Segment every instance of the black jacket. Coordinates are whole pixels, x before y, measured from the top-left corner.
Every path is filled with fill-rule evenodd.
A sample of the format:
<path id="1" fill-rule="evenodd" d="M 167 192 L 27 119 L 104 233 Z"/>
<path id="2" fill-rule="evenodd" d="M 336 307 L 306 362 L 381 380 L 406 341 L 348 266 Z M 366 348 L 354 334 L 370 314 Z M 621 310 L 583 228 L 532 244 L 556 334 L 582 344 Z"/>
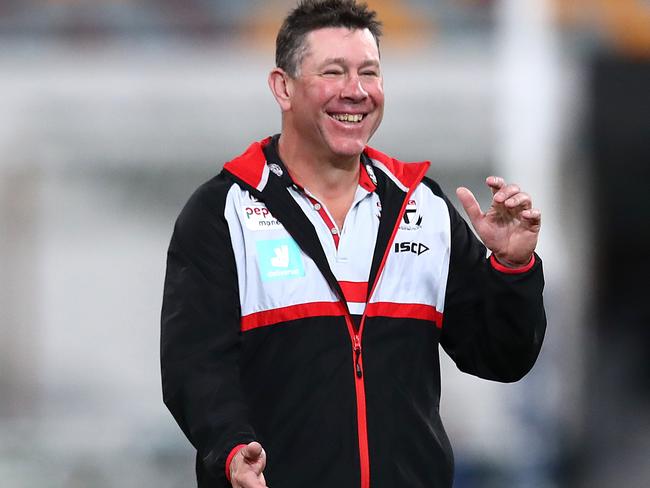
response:
<path id="1" fill-rule="evenodd" d="M 453 475 L 453 454 L 438 413 L 440 389 L 438 343 L 443 347 L 461 370 L 480 377 L 504 382 L 517 381 L 529 371 L 539 354 L 546 323 L 542 299 L 543 279 L 541 261 L 537 255 L 531 268 L 513 274 L 486 257 L 486 251 L 434 181 L 424 177 L 429 163 L 402 163 L 368 147 L 361 158 L 374 169 L 381 206 L 381 217 L 371 268 L 364 316 L 350 315 L 342 289 L 330 268 L 314 228 L 287 190 L 287 177 L 268 170 L 271 162 L 283 167 L 271 138 L 254 144 L 195 192 L 179 216 L 169 248 L 162 314 L 161 353 L 164 401 L 197 451 L 197 475 L 200 488 L 230 486 L 223 469 L 233 446 L 258 439 L 268 454 L 265 478 L 272 488 L 313 487 L 360 488 L 450 488 Z M 285 268 L 297 279 L 274 280 L 260 260 L 270 236 L 272 242 L 294 242 L 299 266 Z M 258 232 L 261 220 L 252 228 L 243 209 L 268 209 L 273 230 Z"/>

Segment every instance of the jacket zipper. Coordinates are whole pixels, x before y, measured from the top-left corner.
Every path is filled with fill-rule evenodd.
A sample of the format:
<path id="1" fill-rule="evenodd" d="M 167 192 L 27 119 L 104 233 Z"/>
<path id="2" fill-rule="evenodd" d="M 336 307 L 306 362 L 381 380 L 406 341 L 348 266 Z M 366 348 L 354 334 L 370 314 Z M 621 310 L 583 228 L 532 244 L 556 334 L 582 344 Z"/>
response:
<path id="1" fill-rule="evenodd" d="M 361 349 L 361 345 L 359 335 L 355 333 L 354 340 L 354 346 L 355 366 L 355 370 L 357 378 L 362 379 L 363 375 L 362 369 L 360 363 Z"/>
<path id="2" fill-rule="evenodd" d="M 349 310 L 346 314 L 346 320 L 353 347 L 353 360 L 355 380 L 355 386 L 357 401 L 357 418 L 360 462 L 361 488 L 370 488 L 370 476 L 369 453 L 367 430 L 366 403 L 361 340 L 366 317 L 365 309 L 358 328 L 355 328 Z M 383 258 L 366 302 L 367 306 L 378 282 L 389 254 L 403 214 L 407 203 L 416 186 L 420 183 L 426 172 L 428 164 L 408 189 L 391 236 L 387 245 Z"/>
<path id="3" fill-rule="evenodd" d="M 348 312 L 345 317 L 352 342 L 354 379 L 355 387 L 357 411 L 357 421 L 360 463 L 360 484 L 361 488 L 370 488 L 370 477 L 366 411 L 365 388 L 363 374 L 363 365 L 361 341 L 361 328 L 355 330 L 351 316 Z"/>

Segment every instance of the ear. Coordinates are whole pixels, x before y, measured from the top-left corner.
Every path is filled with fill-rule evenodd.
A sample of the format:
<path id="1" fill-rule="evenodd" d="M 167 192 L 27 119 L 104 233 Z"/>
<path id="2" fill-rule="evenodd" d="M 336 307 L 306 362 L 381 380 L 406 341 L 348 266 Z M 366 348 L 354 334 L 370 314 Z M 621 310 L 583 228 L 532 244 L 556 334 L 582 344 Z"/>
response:
<path id="1" fill-rule="evenodd" d="M 275 67 L 270 73 L 268 79 L 268 83 L 273 95 L 280 106 L 281 110 L 284 112 L 288 111 L 291 107 L 291 97 L 293 89 L 291 77 L 282 69 Z"/>

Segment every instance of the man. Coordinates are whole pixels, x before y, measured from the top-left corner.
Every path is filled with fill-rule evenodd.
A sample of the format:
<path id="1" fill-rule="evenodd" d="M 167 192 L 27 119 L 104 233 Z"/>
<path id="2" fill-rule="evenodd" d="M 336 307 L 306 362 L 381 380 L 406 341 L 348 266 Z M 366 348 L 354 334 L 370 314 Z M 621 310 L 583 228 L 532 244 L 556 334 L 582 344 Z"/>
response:
<path id="1" fill-rule="evenodd" d="M 456 191 L 476 231 L 491 253 L 490 257 L 436 183 L 424 176 L 430 163 L 402 163 L 366 145 L 382 120 L 384 99 L 378 41 L 381 30 L 373 12 L 351 0 L 304 0 L 288 15 L 277 37 L 276 66 L 269 75 L 269 86 L 282 112 L 282 133 L 251 145 L 244 154 L 225 164 L 222 172 L 197 190 L 179 216 L 170 245 L 162 315 L 162 377 L 165 402 L 197 452 L 197 475 L 199 487 L 332 487 L 341 488 L 452 487 L 453 456 L 438 413 L 440 389 L 438 344 L 468 373 L 498 381 L 517 381 L 531 368 L 539 352 L 545 328 L 542 264 L 534 252 L 542 218 L 525 192 L 495 176 L 486 179 L 494 194 L 491 206 L 484 214 L 470 191 L 462 187 Z"/>

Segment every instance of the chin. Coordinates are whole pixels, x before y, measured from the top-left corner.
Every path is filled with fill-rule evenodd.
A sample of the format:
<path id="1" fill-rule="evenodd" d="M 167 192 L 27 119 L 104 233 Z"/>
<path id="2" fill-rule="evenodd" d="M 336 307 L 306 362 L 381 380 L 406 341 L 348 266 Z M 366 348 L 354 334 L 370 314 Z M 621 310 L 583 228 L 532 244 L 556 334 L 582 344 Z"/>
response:
<path id="1" fill-rule="evenodd" d="M 330 144 L 329 144 L 331 152 L 338 157 L 345 158 L 349 158 L 358 156 L 362 153 L 366 146 L 365 140 L 335 140 Z"/>

